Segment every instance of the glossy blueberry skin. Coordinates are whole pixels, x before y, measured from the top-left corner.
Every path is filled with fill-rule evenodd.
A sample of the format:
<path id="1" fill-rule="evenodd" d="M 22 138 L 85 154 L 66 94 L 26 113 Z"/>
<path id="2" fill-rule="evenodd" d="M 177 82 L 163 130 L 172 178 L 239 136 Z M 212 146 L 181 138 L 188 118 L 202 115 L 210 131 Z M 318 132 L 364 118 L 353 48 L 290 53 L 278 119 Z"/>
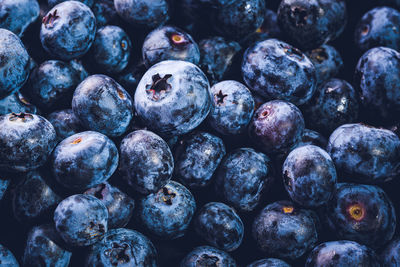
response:
<path id="1" fill-rule="evenodd" d="M 354 180 L 360 181 L 364 183 L 381 183 L 390 180 L 399 174 L 400 140 L 396 134 L 388 130 L 380 129 L 361 124 L 345 124 L 336 129 L 331 135 L 328 143 L 327 150 L 334 162 L 338 172 L 344 174 Z"/>
<path id="2" fill-rule="evenodd" d="M 85 266 L 122 266 L 155 267 L 157 266 L 157 252 L 154 246 L 148 238 L 139 232 L 128 229 L 121 228 L 117 229 L 113 229 L 106 233 L 105 237 L 100 241 L 93 245 L 90 249 Z"/>
<path id="3" fill-rule="evenodd" d="M 278 11 L 278 23 L 283 32 L 288 36 L 291 41 L 301 49 L 307 50 L 316 48 L 323 44 L 335 39 L 342 33 L 346 25 L 347 17 L 346 2 L 343 0 L 326 0 L 322 1 L 312 0 L 283 0 L 280 4 Z"/>
<path id="4" fill-rule="evenodd" d="M 0 99 L 0 115 L 3 115 L 14 112 L 15 113 L 29 113 L 34 114 L 38 113 L 38 111 L 37 107 L 30 103 L 20 92 L 16 92 L 16 93 L 10 95 L 2 99 Z"/>
<path id="5" fill-rule="evenodd" d="M 5 29 L 0 29 L 0 56 L 1 60 L 0 69 L 0 99 L 1 99 L 15 92 L 21 88 L 25 83 L 29 76 L 30 70 L 30 65 L 31 61 L 29 56 L 21 40 L 13 33 Z"/>
<path id="6" fill-rule="evenodd" d="M 393 112 L 400 110 L 400 53 L 390 48 L 382 47 L 377 47 L 369 50 L 359 59 L 355 73 L 355 84 L 360 96 L 361 102 L 366 111 L 374 117 L 386 119 L 391 116 Z"/>
<path id="7" fill-rule="evenodd" d="M 65 249 L 64 243 L 60 236 L 53 225 L 47 224 L 33 227 L 29 233 L 27 239 L 23 259 L 24 266 L 31 266 L 52 267 L 50 266 L 61 267 L 68 266 L 72 253 Z"/>
<path id="8" fill-rule="evenodd" d="M 203 132 L 196 132 L 186 136 L 181 140 L 177 144 L 174 151 L 175 166 L 174 169 L 175 176 L 185 185 L 191 188 L 205 187 L 211 183 L 213 175 L 225 154 L 226 154 L 226 150 L 223 141 L 218 137 L 209 133 Z"/>
<path id="9" fill-rule="evenodd" d="M 0 264 L 4 266 L 13 266 L 17 267 L 19 266 L 18 262 L 12 252 L 2 245 L 0 243 Z"/>
<path id="10" fill-rule="evenodd" d="M 0 178 L 0 201 L 1 201 L 5 194 L 10 184 L 10 180 Z"/>
<path id="11" fill-rule="evenodd" d="M 265 155 L 250 148 L 239 148 L 226 155 L 221 163 L 216 174 L 215 192 L 222 196 L 225 201 L 237 209 L 245 212 L 254 210 L 259 203 L 263 194 L 268 190 L 269 190 L 274 180 L 271 160 Z"/>
<path id="12" fill-rule="evenodd" d="M 249 267 L 290 267 L 290 265 L 284 261 L 279 259 L 273 258 L 266 258 L 268 259 L 264 259 L 256 261 L 246 266 Z"/>
<path id="13" fill-rule="evenodd" d="M 338 183 L 336 193 L 327 208 L 326 214 L 329 223 L 337 237 L 341 239 L 352 240 L 371 247 L 375 249 L 380 247 L 392 239 L 395 231 L 396 223 L 396 216 L 394 207 L 390 199 L 382 189 L 376 186 L 344 183 Z M 358 213 L 355 213 L 355 207 Z"/>
<path id="14" fill-rule="evenodd" d="M 84 194 L 91 195 L 99 199 L 106 207 L 108 211 L 108 228 L 118 228 L 126 226 L 132 217 L 135 204 L 134 200 L 126 194 L 115 187 L 106 182 L 104 182 L 96 186 L 85 191 Z"/>
<path id="15" fill-rule="evenodd" d="M 114 1 L 112 0 L 96 0 L 96 4 L 91 7 L 91 9 L 94 14 L 96 18 L 97 27 L 101 27 L 103 26 L 113 24 L 111 23 L 118 19 L 118 15 L 114 5 Z"/>
<path id="16" fill-rule="evenodd" d="M 299 50 L 292 46 L 276 39 L 268 39 L 250 46 L 246 51 L 244 55 L 241 69 L 244 80 L 251 90 L 259 94 L 267 99 L 279 99 L 289 101 L 297 105 L 303 104 L 311 98 L 316 88 L 316 70 L 310 59 Z"/>
<path id="17" fill-rule="evenodd" d="M 107 25 L 97 30 L 96 37 L 92 46 L 90 50 L 91 55 L 90 59 L 93 60 L 96 65 L 95 67 L 102 72 L 113 73 L 117 73 L 122 71 L 128 64 L 130 57 L 130 53 L 132 46 L 131 40 L 125 31 L 119 27 L 115 26 Z"/>
<path id="18" fill-rule="evenodd" d="M 190 35 L 177 27 L 171 26 L 163 26 L 154 30 L 147 35 L 142 46 L 142 52 L 143 60 L 147 68 L 159 62 L 167 60 L 181 60 L 190 62 L 194 64 L 198 64 L 200 60 L 200 51 L 198 45 Z"/>
<path id="19" fill-rule="evenodd" d="M 69 60 L 83 56 L 89 49 L 95 39 L 96 29 L 96 20 L 94 15 L 88 6 L 80 2 L 74 1 L 66 1 L 57 5 L 50 10 L 43 19 L 42 26 L 41 24 L 40 39 L 43 47 L 51 56 L 65 60 Z"/>
<path id="20" fill-rule="evenodd" d="M 279 201 L 268 205 L 262 210 L 254 220 L 252 229 L 253 237 L 261 250 L 269 255 L 273 255 L 284 258 L 295 259 L 299 258 L 316 245 L 318 238 L 317 229 L 312 214 L 307 210 L 299 209 L 294 207 L 292 202 L 286 201 Z"/>
<path id="21" fill-rule="evenodd" d="M 232 251 L 238 248 L 242 241 L 244 233 L 244 226 L 242 221 L 233 208 L 219 202 L 210 202 L 203 206 L 198 212 L 194 220 L 194 227 L 197 234 L 209 244 L 225 251 Z"/>
<path id="22" fill-rule="evenodd" d="M 139 117 L 147 127 L 164 136 L 168 136 L 181 135 L 189 132 L 198 126 L 207 116 L 211 107 L 211 100 L 209 84 L 205 74 L 196 66 L 191 63 L 183 61 L 174 61 L 170 60 L 161 62 L 153 66 L 144 74 L 136 90 L 134 100 L 135 109 Z"/>
<path id="23" fill-rule="evenodd" d="M 139 209 L 138 215 L 140 219 L 140 221 L 151 234 L 163 239 L 175 239 L 183 236 L 186 232 L 196 209 L 196 205 L 194 197 L 188 189 L 182 185 L 174 181 L 171 181 L 158 191 L 158 192 L 150 194 L 141 199 L 138 205 Z"/>
<path id="24" fill-rule="evenodd" d="M 37 168 L 45 164 L 49 156 L 56 144 L 56 133 L 51 123 L 44 118 L 38 115 L 21 113 L 17 114 L 11 113 L 9 114 L 0 116 L 0 169 L 13 172 L 26 172 Z"/>
<path id="25" fill-rule="evenodd" d="M 359 22 L 355 30 L 355 43 L 361 50 L 365 51 L 374 47 L 378 46 L 382 46 L 391 48 L 396 50 L 400 50 L 400 37 L 399 33 L 400 29 L 400 12 L 394 8 L 386 7 L 377 7 L 365 13 Z"/>
<path id="26" fill-rule="evenodd" d="M 117 148 L 113 142 L 106 136 L 100 133 L 91 131 L 85 131 L 73 135 L 65 139 L 57 145 L 52 154 L 51 163 L 53 175 L 57 182 L 66 188 L 74 190 L 84 190 L 104 182 L 109 179 L 116 169 L 118 164 L 119 157 Z"/>
<path id="27" fill-rule="evenodd" d="M 323 243 L 314 248 L 309 255 L 306 261 L 305 267 L 342 266 L 355 266 L 376 267 L 380 267 L 381 265 L 374 251 L 368 247 L 364 246 L 352 241 L 342 240 L 338 241 L 332 241 Z"/>
<path id="28" fill-rule="evenodd" d="M 70 136 L 83 131 L 83 128 L 78 117 L 73 113 L 72 109 L 64 109 L 66 110 L 61 110 L 50 113 L 47 117 L 49 121 L 54 127 L 57 134 L 57 138 L 58 142 L 59 142 L 65 139 Z"/>
<path id="29" fill-rule="evenodd" d="M 319 133 L 315 131 L 307 129 L 304 129 L 303 135 L 302 136 L 299 142 L 297 142 L 293 149 L 303 146 L 308 145 L 313 145 L 318 146 L 324 149 L 325 149 L 328 143 L 328 140 L 323 136 Z"/>
<path id="30" fill-rule="evenodd" d="M 105 75 L 96 74 L 88 77 L 79 84 L 74 93 L 72 100 L 72 109 L 74 113 L 80 120 L 82 125 L 93 131 L 97 131 L 111 137 L 120 136 L 127 131 L 133 117 L 133 102 L 131 97 L 126 90 L 113 79 Z"/>
<path id="31" fill-rule="evenodd" d="M 244 85 L 236 81 L 230 80 L 220 82 L 211 87 L 210 91 L 213 96 L 211 110 L 208 116 L 208 122 L 212 128 L 221 134 L 226 135 L 236 135 L 245 132 L 254 112 L 255 103 L 252 95 L 249 89 Z"/>
<path id="32" fill-rule="evenodd" d="M 302 137 L 304 130 L 304 119 L 299 109 L 294 105 L 286 101 L 274 100 L 261 105 L 254 115 L 249 125 L 249 135 L 251 139 L 257 146 L 259 148 L 268 154 L 287 152 Z"/>
<path id="33" fill-rule="evenodd" d="M 108 214 L 106 206 L 101 201 L 94 197 L 89 195 L 77 194 L 69 197 L 60 202 L 54 213 L 54 221 L 57 231 L 65 242 L 69 245 L 74 246 L 85 246 L 92 245 L 102 239 L 108 228 L 107 227 Z"/>
<path id="34" fill-rule="evenodd" d="M 39 16 L 40 9 L 37 0 L 2 0 L 0 6 L 0 27 L 11 31 L 20 37 L 22 37 L 25 31 L 32 23 L 36 21 Z"/>
<path id="35" fill-rule="evenodd" d="M 48 4 L 48 5 L 50 8 L 55 6 L 56 5 L 66 1 L 68 0 L 47 0 Z M 96 0 L 77 0 L 75 1 L 81 2 L 88 6 L 88 7 L 92 7 L 95 1 Z"/>
<path id="36" fill-rule="evenodd" d="M 82 80 L 88 76 L 87 72 L 78 70 L 71 63 L 58 60 L 47 60 L 33 70 L 29 78 L 27 85 L 23 88 L 23 92 L 30 98 L 32 102 L 40 108 L 46 111 L 52 110 L 56 107 L 62 106 L 66 102 L 70 102 L 75 89 Z"/>
<path id="37" fill-rule="evenodd" d="M 186 256 L 181 262 L 180 267 L 190 267 L 207 266 L 230 267 L 237 267 L 235 260 L 226 252 L 222 250 L 209 246 L 201 246 L 195 248 L 190 252 Z"/>
<path id="38" fill-rule="evenodd" d="M 159 136 L 149 131 L 143 130 L 137 130 L 127 135 L 122 141 L 120 147 L 121 156 L 120 157 L 119 170 L 122 174 L 124 178 L 131 187 L 142 194 L 148 194 L 156 192 L 168 183 L 172 175 L 174 167 L 173 155 L 167 143 Z"/>
<path id="39" fill-rule="evenodd" d="M 395 238 L 388 244 L 385 247 L 381 253 L 380 256 L 383 266 L 391 267 L 395 267 L 400 265 L 400 240 L 399 238 Z"/>
<path id="40" fill-rule="evenodd" d="M 313 97 L 307 104 L 302 107 L 303 112 L 307 126 L 328 135 L 332 133 L 336 128 L 344 124 L 355 122 L 358 118 L 359 114 L 359 105 L 356 93 L 353 87 L 346 81 L 339 79 L 330 79 L 322 84 L 316 91 Z"/>

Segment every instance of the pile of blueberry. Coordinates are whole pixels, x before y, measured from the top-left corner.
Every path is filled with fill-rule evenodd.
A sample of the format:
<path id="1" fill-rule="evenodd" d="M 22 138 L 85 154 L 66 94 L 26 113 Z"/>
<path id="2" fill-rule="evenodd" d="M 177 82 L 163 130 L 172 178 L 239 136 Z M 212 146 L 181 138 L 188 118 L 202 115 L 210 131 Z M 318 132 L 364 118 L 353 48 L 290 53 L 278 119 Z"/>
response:
<path id="1" fill-rule="evenodd" d="M 277 267 L 300 266 L 379 267 L 400 266 L 400 226 L 396 227 L 400 208 L 400 0 L 191 0 L 0 0 L 0 266 L 64 267 L 68 266 L 213 267 Z"/>

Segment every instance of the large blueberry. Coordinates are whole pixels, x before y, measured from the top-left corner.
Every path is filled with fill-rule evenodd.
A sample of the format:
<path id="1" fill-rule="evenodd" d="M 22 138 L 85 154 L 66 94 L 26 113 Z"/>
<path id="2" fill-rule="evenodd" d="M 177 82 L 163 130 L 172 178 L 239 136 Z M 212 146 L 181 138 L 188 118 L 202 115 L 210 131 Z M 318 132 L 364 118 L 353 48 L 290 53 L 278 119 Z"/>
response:
<path id="1" fill-rule="evenodd" d="M 83 131 L 83 127 L 80 123 L 80 120 L 75 115 L 72 110 L 73 109 L 64 109 L 66 110 L 61 110 L 50 113 L 47 117 L 49 121 L 54 127 L 57 134 L 57 141 L 61 141 L 70 136 Z"/>
<path id="2" fill-rule="evenodd" d="M 12 252 L 2 245 L 0 243 L 0 265 L 6 266 L 10 266 L 17 267 L 19 266 L 18 262 Z"/>
<path id="3" fill-rule="evenodd" d="M 264 259 L 256 261 L 246 266 L 249 267 L 290 267 L 290 265 L 284 261 L 279 259 L 273 258 L 266 258 L 268 259 Z"/>
<path id="4" fill-rule="evenodd" d="M 383 266 L 391 267 L 395 267 L 400 266 L 400 240 L 399 238 L 395 238 L 387 245 L 385 247 L 381 253 L 380 257 L 382 262 Z"/>
<path id="5" fill-rule="evenodd" d="M 38 109 L 25 98 L 20 92 L 16 92 L 16 93 L 10 95 L 2 99 L 0 99 L 0 115 L 3 115 L 14 112 L 15 113 L 29 113 L 34 114 L 38 113 Z"/>
<path id="6" fill-rule="evenodd" d="M 222 250 L 213 247 L 207 246 L 201 246 L 195 248 L 187 254 L 180 264 L 180 267 L 192 267 L 207 266 L 230 267 L 237 267 L 235 260 L 226 252 Z"/>

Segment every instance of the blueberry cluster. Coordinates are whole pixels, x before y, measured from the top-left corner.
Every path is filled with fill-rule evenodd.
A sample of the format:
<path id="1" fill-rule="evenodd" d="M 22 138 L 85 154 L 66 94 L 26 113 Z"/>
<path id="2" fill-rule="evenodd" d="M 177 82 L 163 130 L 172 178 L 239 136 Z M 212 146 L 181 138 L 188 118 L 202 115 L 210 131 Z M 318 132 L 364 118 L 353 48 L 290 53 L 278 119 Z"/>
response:
<path id="1" fill-rule="evenodd" d="M 397 225 L 400 205 L 400 0 L 73 0 L 0 0 L 0 266 L 53 267 L 108 266 L 133 267 L 334 267 L 400 267 L 400 237 Z"/>

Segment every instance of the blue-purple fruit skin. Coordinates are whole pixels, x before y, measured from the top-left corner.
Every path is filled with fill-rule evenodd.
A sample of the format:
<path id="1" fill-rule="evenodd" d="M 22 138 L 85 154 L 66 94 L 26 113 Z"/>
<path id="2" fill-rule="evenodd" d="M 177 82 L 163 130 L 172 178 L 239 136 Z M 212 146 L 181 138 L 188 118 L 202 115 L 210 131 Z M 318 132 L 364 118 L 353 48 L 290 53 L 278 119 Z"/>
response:
<path id="1" fill-rule="evenodd" d="M 8 249 L 2 245 L 0 243 L 0 264 L 6 266 L 10 266 L 19 267 L 18 261 L 16 259 L 12 252 Z"/>
<path id="2" fill-rule="evenodd" d="M 318 146 L 324 149 L 325 149 L 328 143 L 328 140 L 322 135 L 318 132 L 308 129 L 304 129 L 303 135 L 302 135 L 301 139 L 297 142 L 293 148 L 293 149 L 306 145 L 313 145 Z"/>
<path id="3" fill-rule="evenodd" d="M 114 1 L 112 0 L 97 0 L 95 5 L 91 8 L 96 18 L 97 27 L 99 27 L 107 25 L 112 25 L 115 20 L 117 20 L 118 16 L 117 12 L 114 5 Z"/>
<path id="4" fill-rule="evenodd" d="M 173 155 L 167 143 L 160 137 L 152 132 L 145 130 L 137 130 L 127 135 L 122 141 L 120 147 L 120 157 L 119 170 L 128 184 L 135 190 L 143 194 L 155 193 L 170 181 L 174 167 Z"/>
<path id="5" fill-rule="evenodd" d="M 117 147 L 108 137 L 100 133 L 91 131 L 84 131 L 71 136 L 59 143 L 53 152 L 51 162 L 53 175 L 56 181 L 64 187 L 73 190 L 84 190 L 104 182 L 109 179 L 117 168 L 119 156 Z"/>
<path id="6" fill-rule="evenodd" d="M 326 149 L 334 162 L 338 172 L 344 174 L 343 176 L 352 180 L 359 181 L 366 183 L 382 183 L 394 178 L 399 174 L 400 140 L 396 134 L 388 130 L 376 128 L 363 124 L 345 124 L 336 129 L 331 135 Z"/>
<path id="7" fill-rule="evenodd" d="M 57 134 L 57 139 L 59 142 L 70 136 L 83 131 L 83 126 L 82 126 L 78 117 L 76 117 L 72 110 L 73 109 L 64 109 L 66 110 L 61 110 L 55 111 L 51 113 L 46 117 L 53 126 L 54 127 Z"/>
<path id="8" fill-rule="evenodd" d="M 233 258 L 226 252 L 217 248 L 209 246 L 201 246 L 195 248 L 189 252 L 181 262 L 180 267 L 187 267 L 210 266 L 233 267 L 237 267 L 237 264 Z"/>
<path id="9" fill-rule="evenodd" d="M 239 148 L 226 155 L 218 168 L 216 175 L 215 190 L 217 194 L 221 195 L 224 200 L 238 210 L 246 212 L 254 210 L 258 205 L 264 193 L 268 191 L 273 183 L 274 179 L 271 160 L 266 155 L 251 148 Z"/>
<path id="10" fill-rule="evenodd" d="M 138 216 L 141 222 L 150 233 L 162 239 L 175 239 L 185 235 L 196 209 L 196 202 L 191 192 L 184 186 L 174 181 L 171 181 L 158 191 L 158 192 L 147 195 L 140 200 L 138 205 L 139 209 Z"/>
<path id="11" fill-rule="evenodd" d="M 213 176 L 222 159 L 226 153 L 226 150 L 222 139 L 216 136 L 206 132 L 194 132 L 183 137 L 176 145 L 174 151 L 175 166 L 174 171 L 176 178 L 185 185 L 191 188 L 205 187 L 211 183 Z"/>
<path id="12" fill-rule="evenodd" d="M 131 266 L 157 267 L 157 252 L 151 241 L 145 235 L 133 230 L 120 228 L 118 229 L 113 229 L 107 232 L 103 239 L 102 239 L 91 247 L 87 257 L 86 266 Z"/>
<path id="13" fill-rule="evenodd" d="M 12 113 L 0 116 L 0 169 L 13 172 L 26 172 L 37 168 L 44 165 L 56 144 L 56 133 L 54 128 L 49 121 L 39 115 L 20 113 L 19 114 Z"/>
<path id="14" fill-rule="evenodd" d="M 246 266 L 249 267 L 290 267 L 292 266 L 282 260 L 274 258 L 266 258 L 268 259 L 264 259 L 256 261 Z"/>
<path id="15" fill-rule="evenodd" d="M 397 238 L 395 238 L 385 246 L 380 255 L 381 263 L 382 261 L 383 266 L 392 267 L 400 266 L 400 240 L 397 236 Z"/>
<path id="16" fill-rule="evenodd" d="M 39 113 L 37 107 L 30 103 L 21 92 L 16 92 L 16 93 L 9 95 L 6 97 L 2 99 L 0 99 L 0 115 L 3 115 L 14 112 L 15 113 L 28 113 L 35 114 Z"/>
<path id="17" fill-rule="evenodd" d="M 89 195 L 78 194 L 70 196 L 59 203 L 54 213 L 54 221 L 57 231 L 65 242 L 69 245 L 74 246 L 85 246 L 92 245 L 102 239 L 108 228 L 107 226 L 108 214 L 106 206 L 101 201 L 94 197 Z"/>

